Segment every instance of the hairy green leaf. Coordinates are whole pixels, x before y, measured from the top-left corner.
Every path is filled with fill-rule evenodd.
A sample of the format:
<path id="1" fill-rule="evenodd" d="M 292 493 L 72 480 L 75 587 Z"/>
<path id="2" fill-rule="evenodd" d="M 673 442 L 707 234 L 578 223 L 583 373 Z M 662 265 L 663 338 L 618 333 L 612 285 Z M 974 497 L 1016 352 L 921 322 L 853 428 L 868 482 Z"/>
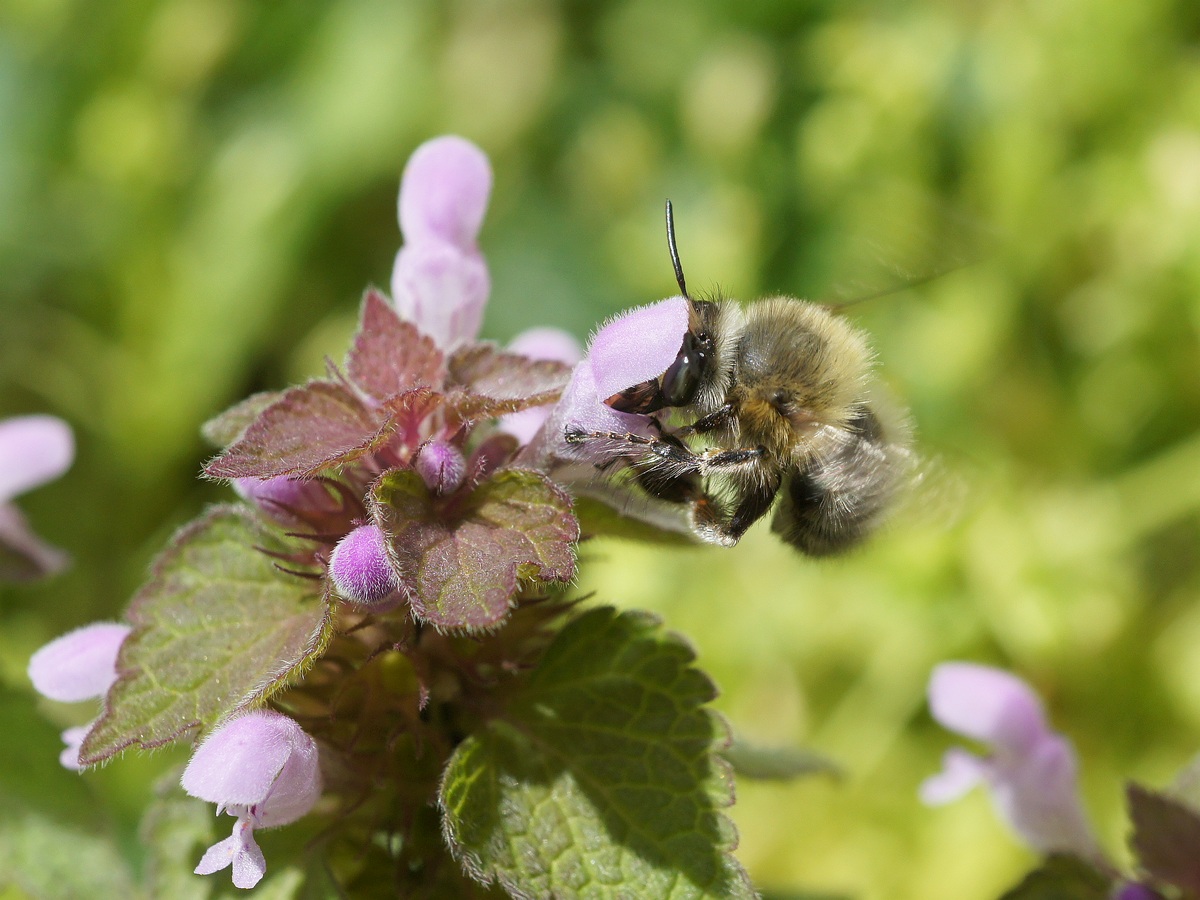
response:
<path id="1" fill-rule="evenodd" d="M 732 802 L 731 775 L 714 750 L 727 739 L 725 730 L 705 705 L 715 695 L 710 680 L 693 665 L 693 652 L 649 615 L 603 608 L 582 614 L 561 631 L 504 713 L 484 725 L 457 748 L 447 768 L 440 793 L 446 835 L 467 869 L 484 883 L 498 881 L 515 897 L 676 897 L 754 897 L 745 873 L 729 853 L 737 839 L 721 810 Z"/>
<path id="2" fill-rule="evenodd" d="M 1072 856 L 1052 855 L 1040 867 L 1031 872 L 1015 887 L 1004 894 L 999 900 L 1105 900 L 1109 897 L 1109 880 L 1087 863 Z"/>
<path id="3" fill-rule="evenodd" d="M 83 743 L 81 758 L 85 765 L 97 764 L 132 744 L 146 749 L 161 746 L 198 727 L 208 728 L 235 712 L 270 697 L 322 653 L 333 631 L 332 611 L 314 582 L 281 572 L 260 548 L 280 550 L 278 539 L 242 507 L 217 507 L 180 531 L 154 565 L 150 579 L 133 599 L 127 617 L 135 628 L 122 646 L 118 661 L 119 680 L 108 692 L 104 712 Z"/>
<path id="4" fill-rule="evenodd" d="M 574 544 L 578 539 L 578 525 L 572 514 L 570 499 L 541 473 L 517 469 L 502 469 L 468 492 L 445 501 L 435 501 L 419 476 L 411 470 L 397 469 L 382 475 L 373 490 L 372 509 L 376 521 L 388 536 L 388 554 L 415 614 L 440 628 L 478 629 L 495 625 L 507 615 L 513 597 L 524 580 L 568 582 L 575 572 Z"/>
<path id="5" fill-rule="evenodd" d="M 265 478 L 283 475 L 312 476 L 328 468 L 349 462 L 381 446 L 392 434 L 393 422 L 369 409 L 346 387 L 332 382 L 315 381 L 288 390 L 266 408 L 233 445 L 206 465 L 205 471 L 210 477 L 224 479 L 248 477 Z"/>

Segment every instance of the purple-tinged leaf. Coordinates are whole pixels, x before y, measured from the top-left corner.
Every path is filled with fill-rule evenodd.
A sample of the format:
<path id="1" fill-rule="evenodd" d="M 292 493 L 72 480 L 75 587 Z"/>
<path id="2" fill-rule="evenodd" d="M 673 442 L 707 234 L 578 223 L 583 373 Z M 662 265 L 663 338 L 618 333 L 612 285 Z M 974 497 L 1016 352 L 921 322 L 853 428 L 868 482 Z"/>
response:
<path id="1" fill-rule="evenodd" d="M 463 386 L 473 395 L 499 401 L 519 400 L 524 402 L 520 409 L 556 401 L 569 380 L 572 367 L 555 360 L 534 360 L 527 357 L 502 351 L 492 344 L 482 343 L 466 347 L 454 353 L 449 360 L 448 384 Z"/>
<path id="2" fill-rule="evenodd" d="M 374 398 L 382 400 L 417 387 L 439 388 L 444 384 L 446 374 L 443 354 L 431 338 L 424 335 L 411 323 L 402 320 L 392 306 L 379 291 L 372 289 L 367 291 L 363 301 L 360 325 L 347 359 L 347 375 L 361 388 Z"/>
<path id="3" fill-rule="evenodd" d="M 369 409 L 346 388 L 333 382 L 315 381 L 288 390 L 264 410 L 235 443 L 207 465 L 204 470 L 211 478 L 226 479 L 253 477 L 266 478 L 280 475 L 311 476 L 329 468 L 347 463 L 382 446 L 392 435 L 395 423 Z"/>
<path id="4" fill-rule="evenodd" d="M 571 512 L 571 500 L 540 473 L 517 469 L 500 470 L 465 496 L 456 495 L 453 503 L 438 504 L 416 471 L 399 469 L 384 474 L 376 484 L 371 501 L 373 515 L 388 537 L 389 556 L 415 615 L 441 629 L 480 629 L 498 624 L 506 615 L 522 580 L 568 581 L 576 571 L 573 547 L 578 538 L 578 525 Z"/>
<path id="5" fill-rule="evenodd" d="M 133 745 L 148 749 L 171 742 L 192 729 L 208 727 L 276 693 L 323 653 L 333 630 L 332 610 L 317 582 L 282 573 L 262 549 L 283 550 L 278 539 L 247 508 L 221 506 L 181 529 L 154 565 L 149 580 L 134 597 L 127 616 L 135 628 L 123 644 L 117 662 L 119 678 L 106 697 L 104 712 L 80 748 L 83 765 L 94 765 Z"/>
<path id="6" fill-rule="evenodd" d="M 1136 784 L 1130 784 L 1126 789 L 1133 829 L 1131 845 L 1143 868 L 1159 880 L 1167 882 L 1193 894 L 1200 894 L 1200 814 L 1182 802 L 1144 788 Z"/>
<path id="7" fill-rule="evenodd" d="M 487 479 L 495 471 L 510 461 L 518 448 L 517 441 L 511 434 L 498 433 L 490 436 L 478 445 L 467 462 L 466 481 L 473 483 L 479 483 Z"/>
<path id="8" fill-rule="evenodd" d="M 1050 855 L 1040 867 L 1032 871 L 1015 887 L 1003 894 L 1000 900 L 1109 900 L 1109 879 L 1090 865 L 1074 856 L 1062 855 Z"/>
<path id="9" fill-rule="evenodd" d="M 282 397 L 282 392 L 273 391 L 252 394 L 201 425 L 201 436 L 213 446 L 224 448 L 235 442 L 256 419 L 270 406 Z"/>

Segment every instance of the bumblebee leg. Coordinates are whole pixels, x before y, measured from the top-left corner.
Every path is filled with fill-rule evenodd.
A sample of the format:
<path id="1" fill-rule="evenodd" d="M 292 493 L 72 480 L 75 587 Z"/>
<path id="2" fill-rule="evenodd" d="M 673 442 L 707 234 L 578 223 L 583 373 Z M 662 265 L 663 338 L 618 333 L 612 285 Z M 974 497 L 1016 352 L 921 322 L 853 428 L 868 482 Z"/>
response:
<path id="1" fill-rule="evenodd" d="M 606 432 L 591 432 L 569 429 L 564 432 L 565 441 L 572 444 L 580 444 L 592 441 L 604 441 L 644 447 L 646 453 L 662 461 L 678 474 L 696 473 L 706 474 L 714 470 L 726 470 L 752 464 L 762 459 L 766 452 L 764 447 L 725 449 L 713 448 L 698 454 L 680 441 L 665 433 L 659 438 L 651 438 L 632 433 Z"/>
<path id="2" fill-rule="evenodd" d="M 693 503 L 691 511 L 691 522 L 695 533 L 705 541 L 729 547 L 736 545 L 748 528 L 765 515 L 771 507 L 780 483 L 776 477 L 756 484 L 740 499 L 729 519 L 711 497 L 703 496 Z"/>
<path id="3" fill-rule="evenodd" d="M 727 403 L 713 412 L 702 417 L 689 425 L 681 426 L 677 432 L 684 435 L 693 434 L 705 434 L 728 425 L 733 415 L 733 406 Z"/>

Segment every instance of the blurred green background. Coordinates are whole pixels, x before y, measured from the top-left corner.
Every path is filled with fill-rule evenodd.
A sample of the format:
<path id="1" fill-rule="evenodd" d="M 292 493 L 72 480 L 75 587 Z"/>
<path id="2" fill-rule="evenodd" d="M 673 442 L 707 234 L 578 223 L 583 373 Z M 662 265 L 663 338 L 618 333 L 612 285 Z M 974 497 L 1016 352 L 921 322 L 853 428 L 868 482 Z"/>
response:
<path id="1" fill-rule="evenodd" d="M 155 773 L 179 757 L 129 758 L 83 779 L 56 768 L 57 726 L 88 714 L 35 702 L 23 671 L 29 652 L 65 629 L 119 613 L 167 535 L 225 490 L 195 480 L 206 453 L 197 424 L 248 392 L 296 381 L 342 355 L 364 285 L 387 285 L 398 240 L 394 198 L 403 161 L 421 140 L 450 130 L 474 139 L 492 156 L 497 189 L 481 239 L 495 282 L 484 334 L 503 341 L 529 325 L 558 324 L 583 337 L 607 314 L 675 292 L 660 221 L 663 197 L 672 197 L 688 284 L 746 298 L 777 291 L 818 299 L 869 293 L 941 272 L 941 278 L 848 309 L 873 335 L 884 380 L 910 406 L 933 486 L 889 532 L 849 560 L 813 564 L 774 542 L 761 525 L 734 551 L 591 544 L 580 585 L 604 599 L 654 609 L 693 642 L 723 691 L 717 704 L 741 733 L 762 741 L 802 743 L 842 761 L 844 781 L 739 785 L 740 857 L 763 890 L 933 900 L 994 897 L 1033 862 L 978 795 L 941 810 L 921 808 L 914 792 L 953 740 L 929 721 L 922 692 L 931 666 L 950 657 L 998 663 L 1031 679 L 1081 751 L 1086 802 L 1108 847 L 1124 855 L 1123 778 L 1162 785 L 1200 745 L 1200 6 L 1193 0 L 929 0 L 925 2 L 443 2 L 164 0 L 2 0 L 0 25 L 0 416 L 48 410 L 76 427 L 80 455 L 68 477 L 21 500 L 40 533 L 75 554 L 71 572 L 33 588 L 0 588 L 0 897 L 41 895 L 26 878 L 71 831 L 72 868 L 46 896 L 106 896 L 126 889 L 103 834 L 115 828 L 120 858 L 141 865 L 135 826 Z"/>

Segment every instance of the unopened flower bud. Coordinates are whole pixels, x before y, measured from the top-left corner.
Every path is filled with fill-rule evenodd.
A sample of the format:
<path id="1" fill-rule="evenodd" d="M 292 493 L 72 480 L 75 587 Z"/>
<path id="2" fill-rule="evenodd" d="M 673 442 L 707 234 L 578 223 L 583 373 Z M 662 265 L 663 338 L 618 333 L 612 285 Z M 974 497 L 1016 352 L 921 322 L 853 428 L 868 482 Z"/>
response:
<path id="1" fill-rule="evenodd" d="M 460 450 L 453 445 L 442 441 L 430 441 L 420 448 L 414 460 L 414 467 L 432 493 L 440 495 L 454 492 L 461 484 L 466 470 L 466 461 Z"/>
<path id="2" fill-rule="evenodd" d="M 329 572 L 339 595 L 348 602 L 365 607 L 374 607 L 384 602 L 398 587 L 397 581 L 386 555 L 384 534 L 374 523 L 359 527 L 347 534 L 335 547 L 329 566 Z"/>
<path id="3" fill-rule="evenodd" d="M 316 515 L 333 511 L 337 507 L 337 503 L 321 481 L 295 479 L 288 476 L 278 476 L 264 479 L 254 478 L 240 478 L 232 480 L 234 489 L 243 498 L 253 503 L 269 516 L 287 526 L 302 521 L 305 515 Z"/>

